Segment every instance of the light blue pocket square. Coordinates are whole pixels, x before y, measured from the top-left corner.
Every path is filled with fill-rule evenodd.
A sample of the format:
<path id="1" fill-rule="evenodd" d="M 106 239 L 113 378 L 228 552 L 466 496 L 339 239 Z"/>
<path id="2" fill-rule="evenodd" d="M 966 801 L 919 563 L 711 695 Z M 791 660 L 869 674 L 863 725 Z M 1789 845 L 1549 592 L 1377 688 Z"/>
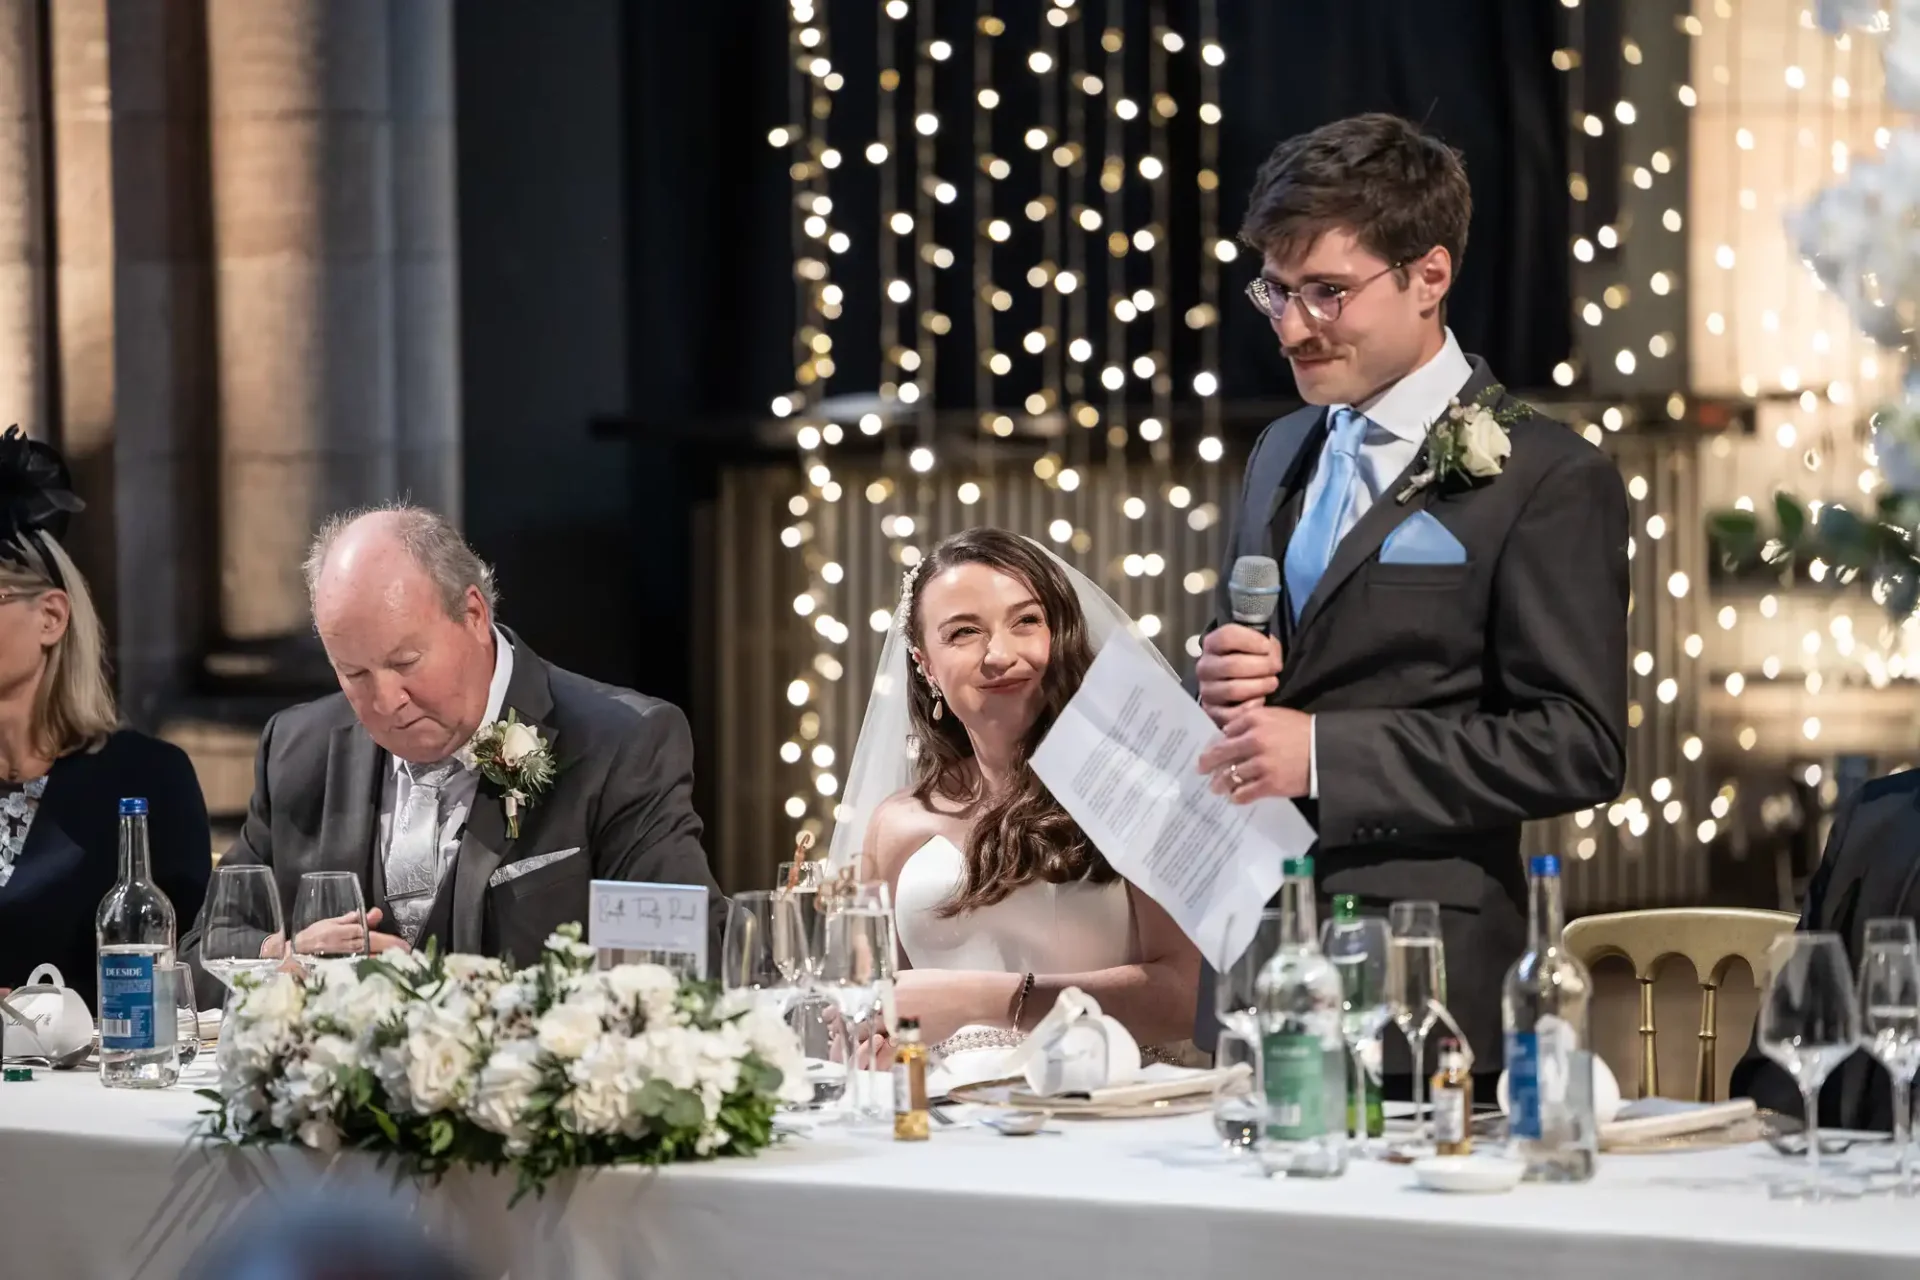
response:
<path id="1" fill-rule="evenodd" d="M 1456 537 L 1436 518 L 1426 511 L 1416 511 L 1391 532 L 1383 544 L 1379 559 L 1384 564 L 1420 565 L 1453 565 L 1466 563 L 1465 549 Z"/>

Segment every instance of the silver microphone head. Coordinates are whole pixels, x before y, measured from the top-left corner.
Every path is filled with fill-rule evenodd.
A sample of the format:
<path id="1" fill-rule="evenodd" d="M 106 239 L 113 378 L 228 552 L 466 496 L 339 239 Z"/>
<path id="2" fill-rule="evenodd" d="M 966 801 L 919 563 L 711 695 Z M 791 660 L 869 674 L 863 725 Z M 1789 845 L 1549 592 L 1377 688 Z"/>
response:
<path id="1" fill-rule="evenodd" d="M 1234 622 L 1264 630 L 1276 609 L 1281 589 L 1280 568 L 1273 558 L 1262 556 L 1241 556 L 1235 562 L 1229 577 L 1229 593 Z"/>

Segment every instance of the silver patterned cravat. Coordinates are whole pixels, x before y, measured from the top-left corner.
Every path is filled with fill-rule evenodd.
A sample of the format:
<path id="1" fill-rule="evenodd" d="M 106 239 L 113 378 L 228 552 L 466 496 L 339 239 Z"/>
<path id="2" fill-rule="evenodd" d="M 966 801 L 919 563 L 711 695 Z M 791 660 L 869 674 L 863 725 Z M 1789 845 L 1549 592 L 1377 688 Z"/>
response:
<path id="1" fill-rule="evenodd" d="M 416 941 L 433 904 L 439 881 L 441 802 L 445 786 L 462 766 L 457 760 L 449 759 L 425 766 L 404 765 L 411 781 L 403 804 L 398 805 L 392 819 L 390 843 L 385 867 L 386 895 L 396 923 L 409 943 Z"/>

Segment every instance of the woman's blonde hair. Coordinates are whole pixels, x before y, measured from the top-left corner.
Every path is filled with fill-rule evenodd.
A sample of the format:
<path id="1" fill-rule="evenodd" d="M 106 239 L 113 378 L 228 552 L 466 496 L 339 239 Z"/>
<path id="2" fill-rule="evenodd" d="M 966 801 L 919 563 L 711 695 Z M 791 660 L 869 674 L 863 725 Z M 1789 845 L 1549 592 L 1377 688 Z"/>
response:
<path id="1" fill-rule="evenodd" d="M 96 750 L 119 726 L 119 715 L 107 669 L 104 628 L 83 576 L 56 539 L 43 531 L 22 535 L 14 545 L 20 549 L 24 563 L 0 557 L 0 589 L 33 598 L 60 589 L 69 599 L 69 621 L 64 635 L 50 650 L 34 704 L 31 727 L 33 742 L 56 758 L 78 750 Z"/>

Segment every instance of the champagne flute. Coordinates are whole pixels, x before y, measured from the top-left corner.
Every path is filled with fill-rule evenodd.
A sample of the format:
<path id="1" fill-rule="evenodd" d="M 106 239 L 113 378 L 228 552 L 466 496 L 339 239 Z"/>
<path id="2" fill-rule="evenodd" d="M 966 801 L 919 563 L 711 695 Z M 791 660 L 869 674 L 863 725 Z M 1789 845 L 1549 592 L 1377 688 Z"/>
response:
<path id="1" fill-rule="evenodd" d="M 1217 1136 L 1227 1152 L 1238 1155 L 1253 1151 L 1258 1146 L 1266 1124 L 1266 1107 L 1261 1043 L 1258 1032 L 1225 1024 L 1219 1035 L 1214 1060 L 1215 1069 L 1230 1072 L 1216 1084 L 1212 1096 L 1212 1114 Z"/>
<path id="2" fill-rule="evenodd" d="M 859 1044 L 855 1027 L 873 1006 L 884 974 L 890 971 L 891 923 L 887 913 L 872 908 L 853 905 L 851 901 L 821 913 L 817 949 L 822 959 L 814 987 L 834 1000 L 843 1024 L 847 1027 L 846 1047 L 849 1082 L 844 1119 L 848 1124 L 857 1123 L 864 1114 L 864 1089 L 858 1060 Z"/>
<path id="3" fill-rule="evenodd" d="M 1259 1043 L 1257 980 L 1262 969 L 1280 948 L 1282 912 L 1277 909 L 1260 910 L 1254 935 L 1248 946 L 1234 962 L 1216 975 L 1214 991 L 1216 1016 L 1222 1027 L 1230 1029 Z M 1229 934 L 1237 921 L 1230 921 L 1228 927 Z"/>
<path id="4" fill-rule="evenodd" d="M 1427 1144 L 1424 1052 L 1426 1038 L 1437 1020 L 1436 1005 L 1446 1005 L 1446 977 L 1439 904 L 1431 901 L 1404 901 L 1391 904 L 1389 915 L 1391 930 L 1387 987 L 1393 1020 L 1407 1040 L 1412 1059 L 1412 1096 L 1415 1114 L 1414 1149 L 1424 1150 Z"/>
<path id="5" fill-rule="evenodd" d="M 1913 920 L 1902 918 L 1879 918 L 1866 921 L 1858 979 L 1858 997 L 1865 1049 L 1888 1071 L 1898 1176 L 1896 1195 L 1914 1195 L 1911 1164 L 1913 1089 L 1915 1075 L 1920 1073 L 1920 957 Z"/>
<path id="6" fill-rule="evenodd" d="M 817 974 L 820 956 L 811 943 L 818 937 L 819 893 L 823 882 L 825 863 L 819 860 L 798 860 L 781 864 L 773 891 L 790 895 L 796 904 L 799 947 L 785 949 L 782 972 L 791 981 L 804 986 Z M 789 974 L 786 966 L 801 965 Z"/>
<path id="7" fill-rule="evenodd" d="M 222 865 L 215 868 L 207 894 L 199 952 L 200 966 L 232 991 L 237 976 L 248 973 L 265 976 L 278 968 L 285 958 L 286 944 L 280 895 L 272 869 L 256 865 Z"/>
<path id="8" fill-rule="evenodd" d="M 1393 1020 L 1394 1008 L 1389 995 L 1389 970 L 1393 941 L 1388 922 L 1376 917 L 1345 921 L 1328 921 L 1322 931 L 1322 949 L 1341 977 L 1343 997 L 1342 1031 L 1356 1068 L 1352 1098 L 1357 1146 L 1364 1148 L 1367 1135 L 1367 1084 L 1380 1087 L 1382 1072 L 1382 1039 L 1386 1025 Z"/>
<path id="9" fill-rule="evenodd" d="M 303 873 L 298 884 L 293 916 L 293 953 L 309 971 L 318 960 L 363 957 L 370 953 L 367 914 L 358 876 L 350 872 L 326 871 Z"/>
<path id="10" fill-rule="evenodd" d="M 1761 997 L 1755 1036 L 1763 1053 L 1787 1070 L 1801 1090 L 1809 1155 L 1804 1183 L 1775 1185 L 1774 1194 L 1820 1199 L 1835 1189 L 1821 1184 L 1818 1120 L 1819 1091 L 1829 1074 L 1857 1048 L 1860 1036 L 1860 1014 L 1842 938 L 1831 932 L 1795 933 L 1777 938 L 1767 953 L 1768 978 Z"/>

